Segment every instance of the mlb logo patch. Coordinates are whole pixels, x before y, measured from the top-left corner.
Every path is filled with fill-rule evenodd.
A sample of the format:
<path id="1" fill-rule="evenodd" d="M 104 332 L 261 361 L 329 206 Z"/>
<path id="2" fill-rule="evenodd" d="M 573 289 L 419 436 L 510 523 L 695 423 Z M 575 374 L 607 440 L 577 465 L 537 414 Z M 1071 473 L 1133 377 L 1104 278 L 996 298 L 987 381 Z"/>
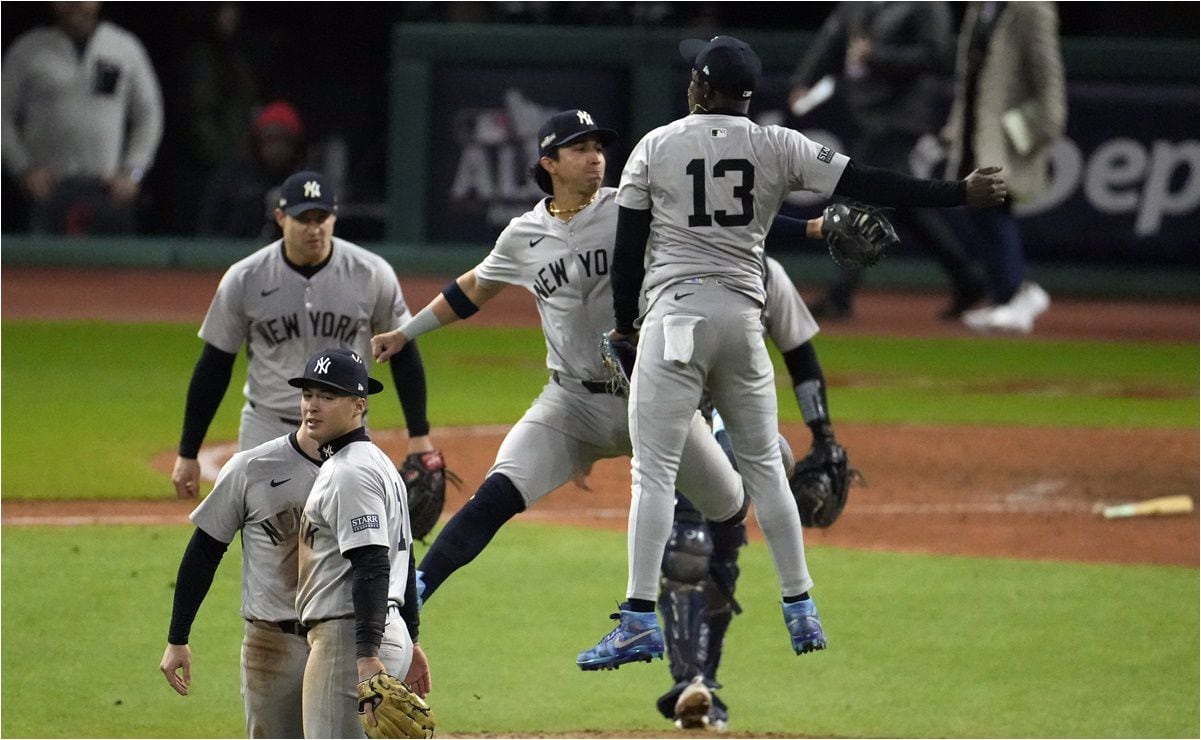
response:
<path id="1" fill-rule="evenodd" d="M 823 146 L 818 154 L 817 159 L 823 162 L 827 163 L 831 163 L 834 153 L 831 149 Z"/>
<path id="2" fill-rule="evenodd" d="M 710 133 L 711 137 L 716 138 L 723 138 L 727 137 L 728 133 L 727 128 L 711 128 Z"/>
<path id="3" fill-rule="evenodd" d="M 379 516 L 372 514 L 356 517 L 351 520 L 352 531 L 357 533 L 369 529 L 380 529 Z"/>

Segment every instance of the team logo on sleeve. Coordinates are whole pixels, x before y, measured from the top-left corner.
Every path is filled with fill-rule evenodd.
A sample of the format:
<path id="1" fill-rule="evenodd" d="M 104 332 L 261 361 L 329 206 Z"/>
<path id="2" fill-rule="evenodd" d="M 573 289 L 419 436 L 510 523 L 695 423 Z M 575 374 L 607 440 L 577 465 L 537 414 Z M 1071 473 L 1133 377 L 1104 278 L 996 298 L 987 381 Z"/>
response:
<path id="1" fill-rule="evenodd" d="M 380 525 L 379 516 L 374 514 L 369 514 L 353 518 L 351 522 L 352 531 L 357 533 L 369 529 L 379 529 Z"/>
<path id="2" fill-rule="evenodd" d="M 835 153 L 830 148 L 823 146 L 817 156 L 817 159 L 826 163 L 832 163 L 832 159 Z"/>

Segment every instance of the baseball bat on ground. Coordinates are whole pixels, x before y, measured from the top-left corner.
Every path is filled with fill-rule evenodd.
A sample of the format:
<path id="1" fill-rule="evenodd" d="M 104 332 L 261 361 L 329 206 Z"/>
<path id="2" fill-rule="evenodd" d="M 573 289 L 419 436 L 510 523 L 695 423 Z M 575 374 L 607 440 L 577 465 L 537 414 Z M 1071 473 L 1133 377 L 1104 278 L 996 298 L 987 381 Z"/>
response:
<path id="1" fill-rule="evenodd" d="M 1107 519 L 1154 515 L 1183 514 L 1192 512 L 1194 508 L 1194 501 L 1189 495 L 1180 494 L 1170 496 L 1154 498 L 1138 502 L 1106 506 L 1100 503 L 1095 506 L 1094 511 Z"/>

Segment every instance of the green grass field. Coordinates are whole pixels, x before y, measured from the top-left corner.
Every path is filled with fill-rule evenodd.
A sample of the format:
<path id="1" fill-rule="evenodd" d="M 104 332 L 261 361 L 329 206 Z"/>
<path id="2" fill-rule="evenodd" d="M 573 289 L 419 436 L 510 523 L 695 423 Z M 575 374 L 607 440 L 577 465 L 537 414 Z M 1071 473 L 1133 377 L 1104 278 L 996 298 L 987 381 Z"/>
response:
<path id="1" fill-rule="evenodd" d="M 739 596 L 747 611 L 732 626 L 722 673 L 735 731 L 750 734 L 927 737 L 1196 737 L 1199 733 L 1199 576 L 1193 568 L 1085 565 L 809 549 L 832 649 L 798 659 L 788 650 L 766 547 L 757 542 L 745 550 Z M 175 696 L 158 673 L 178 559 L 189 533 L 186 526 L 65 528 L 5 527 L 0 540 L 3 588 L 0 604 L 0 735 L 7 737 L 236 737 L 244 734 L 238 684 L 238 548 L 232 546 L 193 631 L 193 696 Z M 433 667 L 433 703 L 444 735 L 673 732 L 654 710 L 653 699 L 669 685 L 666 664 L 633 665 L 612 673 L 582 674 L 573 658 L 611 626 L 606 617 L 625 584 L 625 548 L 622 533 L 516 522 L 501 532 L 487 552 L 440 591 L 424 612 L 422 638 Z M 191 325 L 3 321 L 1 424 L 3 498 L 160 498 L 171 495 L 167 475 L 150 469 L 149 460 L 176 446 L 187 381 L 200 346 Z M 1197 428 L 1198 346 L 995 340 L 914 340 L 821 336 L 816 342 L 831 383 L 830 402 L 837 421 Z M 535 330 L 486 330 L 463 325 L 422 339 L 435 425 L 513 422 L 545 381 L 542 340 Z M 230 440 L 236 435 L 241 363 L 209 438 Z M 373 426 L 399 426 L 399 405 L 390 390 L 373 403 Z M 800 418 L 785 387 L 780 416 Z"/>

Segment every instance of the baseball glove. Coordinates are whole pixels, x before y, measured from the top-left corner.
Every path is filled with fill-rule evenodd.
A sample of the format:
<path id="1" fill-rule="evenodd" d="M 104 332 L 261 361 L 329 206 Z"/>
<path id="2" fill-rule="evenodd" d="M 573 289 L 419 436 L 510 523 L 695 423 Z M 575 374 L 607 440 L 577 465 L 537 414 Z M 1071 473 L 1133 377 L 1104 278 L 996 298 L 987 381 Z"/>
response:
<path id="1" fill-rule="evenodd" d="M 439 450 L 409 454 L 400 467 L 399 471 L 406 485 L 410 520 L 412 535 L 415 540 L 423 540 L 437 523 L 445 504 L 445 484 L 448 479 L 458 487 L 461 483 L 460 477 L 446 468 L 444 458 Z"/>
<path id="2" fill-rule="evenodd" d="M 845 269 L 858 269 L 874 265 L 887 251 L 896 247 L 900 241 L 892 225 L 883 215 L 881 210 L 862 203 L 832 203 L 823 210 L 822 235 L 835 262 Z"/>
<path id="3" fill-rule="evenodd" d="M 862 474 L 856 469 L 849 467 L 846 451 L 833 437 L 815 441 L 808 454 L 796 466 L 789 485 L 796 501 L 802 524 L 806 527 L 828 528 L 838 519 L 846 504 L 850 486 L 853 480 L 863 481 Z"/>
<path id="4" fill-rule="evenodd" d="M 429 705 L 397 678 L 381 671 L 358 683 L 357 690 L 360 722 L 368 738 L 433 738 L 435 722 Z M 372 726 L 363 706 L 370 702 L 377 724 Z"/>
<path id="5" fill-rule="evenodd" d="M 628 395 L 636 357 L 637 346 L 630 338 L 620 339 L 612 339 L 608 333 L 602 335 L 600 342 L 600 350 L 602 362 L 610 376 L 607 382 L 611 393 L 623 395 Z"/>

